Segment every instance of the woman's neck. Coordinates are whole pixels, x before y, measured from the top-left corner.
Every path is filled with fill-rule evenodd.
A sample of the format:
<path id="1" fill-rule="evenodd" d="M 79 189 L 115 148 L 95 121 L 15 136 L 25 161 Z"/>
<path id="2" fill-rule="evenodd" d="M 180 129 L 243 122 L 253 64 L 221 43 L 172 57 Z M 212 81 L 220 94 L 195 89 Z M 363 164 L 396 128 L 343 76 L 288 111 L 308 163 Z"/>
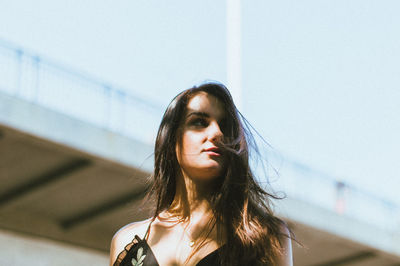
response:
<path id="1" fill-rule="evenodd" d="M 222 239 L 218 238 L 216 223 L 216 219 L 212 210 L 210 200 L 213 187 L 213 182 L 196 182 L 192 179 L 184 176 L 179 176 L 176 180 L 176 190 L 175 197 L 169 209 L 159 215 L 160 220 L 182 223 L 187 231 L 187 234 L 190 235 L 190 239 L 194 240 L 202 245 L 211 240 L 220 243 L 218 244 L 225 243 L 224 231 L 222 231 Z"/>
<path id="2" fill-rule="evenodd" d="M 196 217 L 200 217 L 210 213 L 211 209 L 210 201 L 210 192 L 211 188 L 209 182 L 195 181 L 189 177 L 184 175 L 184 174 L 177 178 L 176 191 L 174 199 L 168 211 L 172 214 L 175 214 L 180 217 L 184 219 L 191 219 Z"/>

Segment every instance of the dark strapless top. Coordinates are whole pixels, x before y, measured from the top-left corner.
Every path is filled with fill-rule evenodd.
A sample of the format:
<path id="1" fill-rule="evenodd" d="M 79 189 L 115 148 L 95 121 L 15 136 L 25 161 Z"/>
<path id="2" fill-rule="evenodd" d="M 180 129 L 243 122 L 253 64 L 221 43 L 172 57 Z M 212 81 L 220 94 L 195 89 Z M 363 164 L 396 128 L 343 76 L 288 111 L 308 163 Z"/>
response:
<path id="1" fill-rule="evenodd" d="M 113 266 L 159 266 L 158 262 L 146 240 L 149 230 L 151 222 L 143 239 L 135 235 L 134 239 L 129 244 L 125 246 L 125 248 L 118 256 Z M 207 255 L 198 262 L 195 266 L 221 266 L 220 259 L 220 253 L 222 246 Z"/>

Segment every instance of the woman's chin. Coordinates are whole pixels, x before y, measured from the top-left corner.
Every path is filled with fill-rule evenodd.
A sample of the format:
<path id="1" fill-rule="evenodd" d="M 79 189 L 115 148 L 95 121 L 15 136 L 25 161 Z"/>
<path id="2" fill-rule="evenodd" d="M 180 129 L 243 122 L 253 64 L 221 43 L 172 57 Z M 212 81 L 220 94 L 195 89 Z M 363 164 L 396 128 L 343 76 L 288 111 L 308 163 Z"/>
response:
<path id="1" fill-rule="evenodd" d="M 219 166 L 207 166 L 209 167 L 199 168 L 194 171 L 187 172 L 188 176 L 192 178 L 192 179 L 196 179 L 200 181 L 203 180 L 203 181 L 210 180 L 217 178 L 221 173 L 222 172 L 221 169 L 223 169 Z"/>
<path id="2" fill-rule="evenodd" d="M 201 171 L 203 174 L 204 178 L 208 179 L 212 179 L 217 177 L 221 175 L 222 170 L 222 166 L 220 164 L 216 164 L 214 165 L 210 165 L 210 166 L 205 168 Z"/>

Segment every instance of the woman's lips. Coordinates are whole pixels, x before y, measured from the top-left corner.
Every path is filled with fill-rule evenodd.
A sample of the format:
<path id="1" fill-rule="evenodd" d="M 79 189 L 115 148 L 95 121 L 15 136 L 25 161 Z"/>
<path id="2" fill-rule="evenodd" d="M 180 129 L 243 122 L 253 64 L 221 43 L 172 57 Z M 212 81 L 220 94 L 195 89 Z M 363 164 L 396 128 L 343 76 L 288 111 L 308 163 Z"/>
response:
<path id="1" fill-rule="evenodd" d="M 221 153 L 219 148 L 217 147 L 210 147 L 212 148 L 205 149 L 204 152 L 205 152 L 209 155 L 214 156 L 221 156 Z"/>

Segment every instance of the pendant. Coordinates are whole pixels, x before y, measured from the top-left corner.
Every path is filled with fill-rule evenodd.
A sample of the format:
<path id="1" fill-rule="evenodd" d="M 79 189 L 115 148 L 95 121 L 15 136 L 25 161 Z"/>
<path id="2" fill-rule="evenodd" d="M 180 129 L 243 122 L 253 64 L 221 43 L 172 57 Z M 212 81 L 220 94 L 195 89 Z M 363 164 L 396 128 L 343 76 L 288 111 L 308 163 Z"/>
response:
<path id="1" fill-rule="evenodd" d="M 190 241 L 189 244 L 190 247 L 193 247 L 195 243 L 195 241 Z"/>

